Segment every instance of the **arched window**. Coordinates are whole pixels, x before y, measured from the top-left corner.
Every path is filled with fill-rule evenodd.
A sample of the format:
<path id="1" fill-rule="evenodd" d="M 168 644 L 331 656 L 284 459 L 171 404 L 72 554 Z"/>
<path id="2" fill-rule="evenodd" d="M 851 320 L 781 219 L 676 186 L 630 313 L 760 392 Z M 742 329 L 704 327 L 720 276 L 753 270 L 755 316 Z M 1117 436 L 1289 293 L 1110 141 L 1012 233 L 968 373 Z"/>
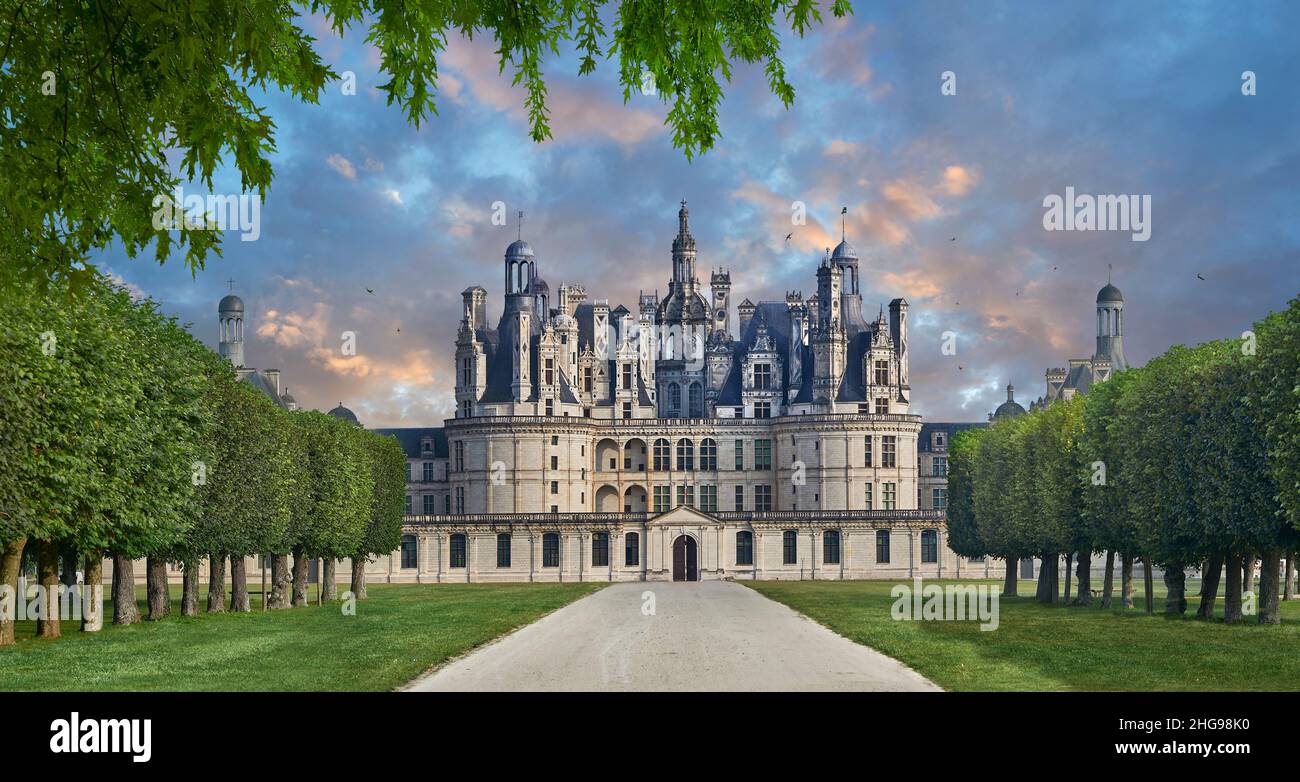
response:
<path id="1" fill-rule="evenodd" d="M 692 383 L 689 388 L 689 417 L 703 417 L 703 402 L 702 389 L 699 383 Z"/>
<path id="2" fill-rule="evenodd" d="M 418 567 L 418 546 L 416 537 L 413 535 L 402 535 L 401 540 L 401 569 L 413 569 Z"/>
<path id="3" fill-rule="evenodd" d="M 666 439 L 660 438 L 655 441 L 653 447 L 653 468 L 657 471 L 666 471 L 671 469 L 671 443 Z"/>
<path id="4" fill-rule="evenodd" d="M 823 532 L 823 560 L 824 564 L 840 564 L 840 542 L 841 544 L 840 532 L 836 530 L 827 530 Z"/>
<path id="5" fill-rule="evenodd" d="M 449 567 L 454 568 L 462 568 L 466 567 L 466 535 L 457 533 L 450 536 L 450 542 Z"/>
<path id="6" fill-rule="evenodd" d="M 543 540 L 542 567 L 559 567 L 559 562 L 560 542 L 558 533 L 544 533 Z"/>
<path id="7" fill-rule="evenodd" d="M 923 530 L 921 534 L 921 545 L 922 563 L 938 563 L 938 546 L 937 531 L 932 529 L 927 530 Z"/>
<path id="8" fill-rule="evenodd" d="M 507 533 L 503 533 L 497 535 L 497 567 L 502 568 L 509 568 L 511 565 L 511 535 Z"/>
<path id="9" fill-rule="evenodd" d="M 736 565 L 753 565 L 753 539 L 752 532 L 748 531 L 740 531 L 736 533 Z"/>
<path id="10" fill-rule="evenodd" d="M 674 413 L 681 411 L 681 387 L 676 383 L 670 383 L 668 387 L 668 411 Z"/>
<path id="11" fill-rule="evenodd" d="M 794 530 L 787 530 L 783 532 L 783 563 L 787 565 L 798 564 L 798 557 L 797 532 Z"/>
<path id="12" fill-rule="evenodd" d="M 680 470 L 694 470 L 694 447 L 692 441 L 688 438 L 681 438 L 677 443 L 677 468 Z"/>
<path id="13" fill-rule="evenodd" d="M 591 549 L 591 563 L 593 567 L 603 567 L 609 565 L 609 538 L 608 533 L 602 532 L 597 532 L 592 534 Z"/>
<path id="14" fill-rule="evenodd" d="M 635 532 L 630 532 L 625 535 L 625 566 L 640 566 L 639 540 L 639 534 Z"/>
<path id="15" fill-rule="evenodd" d="M 707 471 L 717 471 L 717 445 L 715 440 L 711 438 L 706 438 L 701 441 L 699 454 L 700 458 L 700 469 Z"/>

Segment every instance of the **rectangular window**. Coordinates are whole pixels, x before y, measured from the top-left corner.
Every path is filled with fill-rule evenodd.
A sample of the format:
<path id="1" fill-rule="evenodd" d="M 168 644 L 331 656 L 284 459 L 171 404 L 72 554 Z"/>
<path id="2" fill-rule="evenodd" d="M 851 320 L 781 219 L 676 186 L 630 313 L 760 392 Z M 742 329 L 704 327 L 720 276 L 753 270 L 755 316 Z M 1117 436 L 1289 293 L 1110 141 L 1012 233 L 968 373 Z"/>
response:
<path id="1" fill-rule="evenodd" d="M 876 535 L 876 562 L 880 564 L 890 563 L 890 532 L 887 530 L 877 530 Z"/>
<path id="2" fill-rule="evenodd" d="M 896 483 L 882 483 L 882 510 L 896 510 Z"/>
<path id="3" fill-rule="evenodd" d="M 452 495 L 448 494 L 443 495 L 444 503 L 444 513 L 450 516 L 451 512 L 451 496 Z"/>
<path id="4" fill-rule="evenodd" d="M 760 512 L 770 512 L 772 509 L 772 487 L 769 485 L 757 485 L 754 487 L 755 501 L 755 511 Z"/>
<path id="5" fill-rule="evenodd" d="M 889 383 L 889 365 L 888 361 L 875 361 L 875 385 L 880 386 L 887 386 Z"/>
<path id="6" fill-rule="evenodd" d="M 694 486 L 688 485 L 677 485 L 677 507 L 683 506 L 694 507 Z"/>
<path id="7" fill-rule="evenodd" d="M 771 365 L 767 363 L 756 363 L 754 366 L 754 386 L 755 390 L 770 390 L 771 386 Z"/>
<path id="8" fill-rule="evenodd" d="M 889 413 L 889 400 L 884 397 L 876 398 L 875 405 L 875 413 L 878 415 L 885 415 Z"/>
<path id="9" fill-rule="evenodd" d="M 757 419 L 767 419 L 771 417 L 771 403 L 763 401 L 765 402 L 755 402 L 754 409 L 754 417 Z"/>
<path id="10" fill-rule="evenodd" d="M 497 537 L 497 567 L 502 568 L 509 568 L 511 565 L 511 535 L 507 534 L 499 534 Z"/>
<path id="11" fill-rule="evenodd" d="M 547 399 L 545 402 L 545 410 L 544 414 L 547 416 L 553 416 L 553 400 Z"/>
<path id="12" fill-rule="evenodd" d="M 896 436 L 882 436 L 881 463 L 881 467 L 888 468 L 896 467 Z"/>
<path id="13" fill-rule="evenodd" d="M 772 440 L 764 439 L 754 441 L 755 457 L 755 469 L 760 470 L 770 470 L 772 467 Z"/>
<path id="14" fill-rule="evenodd" d="M 456 495 L 456 514 L 465 514 L 465 491 L 464 487 L 456 487 L 455 493 Z"/>
<path id="15" fill-rule="evenodd" d="M 937 533 L 935 530 L 923 530 L 921 534 L 921 543 L 922 563 L 938 563 Z"/>
<path id="16" fill-rule="evenodd" d="M 455 460 L 455 469 L 458 473 L 464 471 L 464 445 L 463 441 L 456 441 L 454 446 Z"/>
<path id="17" fill-rule="evenodd" d="M 935 509 L 946 509 L 948 489 L 943 488 L 934 488 L 932 491 L 932 507 Z"/>
<path id="18" fill-rule="evenodd" d="M 639 533 L 631 532 L 625 535 L 625 566 L 632 567 L 640 565 L 639 544 Z"/>
<path id="19" fill-rule="evenodd" d="M 739 439 L 734 442 L 735 448 L 735 469 L 739 471 L 744 469 L 744 441 Z"/>
<path id="20" fill-rule="evenodd" d="M 416 537 L 412 535 L 403 535 L 401 539 L 400 558 L 402 569 L 416 569 L 418 566 L 418 546 Z"/>
<path id="21" fill-rule="evenodd" d="M 583 388 L 585 393 L 592 393 L 594 388 L 593 370 L 590 366 L 583 369 Z"/>
<path id="22" fill-rule="evenodd" d="M 793 530 L 788 530 L 783 532 L 783 564 L 790 565 L 797 564 L 798 560 L 798 553 L 797 532 Z"/>
<path id="23" fill-rule="evenodd" d="M 408 494 L 405 497 L 405 514 L 410 516 L 413 512 L 413 502 L 412 495 Z"/>
<path id="24" fill-rule="evenodd" d="M 840 564 L 840 532 L 833 530 L 828 530 L 823 532 L 823 563 L 832 565 Z"/>
<path id="25" fill-rule="evenodd" d="M 466 568 L 466 536 L 463 534 L 452 534 L 450 541 L 449 566 L 452 568 Z"/>
<path id="26" fill-rule="evenodd" d="M 608 533 L 602 532 L 592 533 L 591 546 L 591 563 L 593 567 L 609 566 L 609 538 Z"/>
<path id="27" fill-rule="evenodd" d="M 406 466 L 406 480 L 408 483 L 413 481 L 413 464 L 409 461 Z"/>
<path id="28" fill-rule="evenodd" d="M 551 455 L 550 460 L 550 470 L 558 470 L 558 455 Z"/>
<path id="29" fill-rule="evenodd" d="M 622 419 L 632 419 L 632 403 L 626 401 L 622 403 Z"/>
<path id="30" fill-rule="evenodd" d="M 434 481 L 434 463 L 426 461 L 422 463 L 422 480 L 425 482 L 430 482 Z"/>
<path id="31" fill-rule="evenodd" d="M 864 506 L 866 510 L 873 510 L 873 486 L 870 482 L 865 485 L 865 504 Z"/>
<path id="32" fill-rule="evenodd" d="M 435 502 L 436 496 L 431 494 L 427 494 L 423 496 L 423 512 L 427 515 L 432 515 L 436 514 Z"/>
<path id="33" fill-rule="evenodd" d="M 734 505 L 734 510 L 739 511 L 744 511 L 744 485 L 736 485 L 734 493 L 735 502 Z"/>
<path id="34" fill-rule="evenodd" d="M 547 385 L 554 385 L 554 359 L 550 358 L 545 359 L 544 378 L 544 383 Z"/>
<path id="35" fill-rule="evenodd" d="M 937 456 L 932 458 L 932 475 L 935 477 L 943 477 L 947 476 L 948 470 L 948 461 L 947 457 L 939 457 Z"/>
<path id="36" fill-rule="evenodd" d="M 548 533 L 543 536 L 543 567 L 559 567 L 559 536 L 555 533 Z"/>
<path id="37" fill-rule="evenodd" d="M 699 509 L 703 511 L 713 513 L 718 511 L 717 502 L 717 485 L 700 485 L 700 502 Z"/>
<path id="38" fill-rule="evenodd" d="M 632 364 L 624 364 L 622 367 L 622 381 L 621 390 L 627 390 L 632 388 Z"/>
<path id="39" fill-rule="evenodd" d="M 550 492 L 553 496 L 558 494 L 558 481 L 550 481 Z"/>
<path id="40" fill-rule="evenodd" d="M 752 532 L 746 531 L 741 531 L 736 533 L 736 565 L 753 566 L 753 541 Z"/>
<path id="41" fill-rule="evenodd" d="M 864 437 L 864 467 L 869 468 L 873 466 L 873 437 L 869 435 Z"/>
<path id="42" fill-rule="evenodd" d="M 655 486 L 653 489 L 653 502 L 654 512 L 661 513 L 670 509 L 671 487 L 667 486 Z"/>

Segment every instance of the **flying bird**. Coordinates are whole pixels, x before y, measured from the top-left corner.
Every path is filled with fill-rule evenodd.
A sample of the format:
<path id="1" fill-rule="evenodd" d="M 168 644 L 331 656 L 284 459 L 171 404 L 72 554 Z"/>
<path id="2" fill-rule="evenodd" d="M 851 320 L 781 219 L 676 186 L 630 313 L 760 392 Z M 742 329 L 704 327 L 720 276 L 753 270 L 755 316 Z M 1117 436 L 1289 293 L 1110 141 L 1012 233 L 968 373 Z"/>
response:
<path id="1" fill-rule="evenodd" d="M 786 243 L 787 242 L 791 239 L 793 235 L 791 231 L 785 238 Z"/>
<path id="2" fill-rule="evenodd" d="M 955 236 L 951 238 L 950 241 L 956 241 L 956 237 Z"/>
<path id="3" fill-rule="evenodd" d="M 373 289 L 367 288 L 366 287 L 366 292 L 369 294 L 373 295 L 374 293 Z"/>
<path id="4" fill-rule="evenodd" d="M 1203 281 L 1207 279 L 1202 275 L 1203 274 L 1197 273 L 1197 275 L 1196 275 L 1198 279 Z"/>

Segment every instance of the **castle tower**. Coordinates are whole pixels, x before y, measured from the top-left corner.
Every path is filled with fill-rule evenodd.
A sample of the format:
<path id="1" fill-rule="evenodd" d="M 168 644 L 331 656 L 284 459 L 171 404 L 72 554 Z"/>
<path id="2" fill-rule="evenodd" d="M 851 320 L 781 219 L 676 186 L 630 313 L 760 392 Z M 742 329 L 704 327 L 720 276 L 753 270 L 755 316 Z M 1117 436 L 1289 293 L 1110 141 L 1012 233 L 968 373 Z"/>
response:
<path id="1" fill-rule="evenodd" d="M 902 298 L 898 298 L 891 301 L 889 307 L 891 336 L 894 344 L 897 382 L 899 387 L 900 397 L 905 401 L 910 401 L 910 388 L 908 368 L 909 359 L 908 352 L 908 330 L 907 323 L 909 302 Z"/>
<path id="2" fill-rule="evenodd" d="M 1096 300 L 1097 322 L 1096 350 L 1094 358 L 1110 359 L 1112 371 L 1121 371 L 1128 368 L 1123 349 L 1123 298 L 1120 290 L 1108 281 L 1107 285 L 1100 290 Z"/>
<path id="3" fill-rule="evenodd" d="M 712 313 L 713 333 L 729 337 L 729 301 L 731 286 L 730 272 L 720 269 L 711 275 Z"/>
<path id="4" fill-rule="evenodd" d="M 679 212 L 679 232 L 672 245 L 673 273 L 672 281 L 681 287 L 692 287 L 695 280 L 696 243 L 689 229 L 689 213 L 685 200 L 682 200 Z"/>
<path id="5" fill-rule="evenodd" d="M 218 310 L 219 320 L 219 354 L 237 368 L 245 367 L 244 348 L 244 320 L 245 308 L 241 298 L 231 293 L 220 299 Z"/>

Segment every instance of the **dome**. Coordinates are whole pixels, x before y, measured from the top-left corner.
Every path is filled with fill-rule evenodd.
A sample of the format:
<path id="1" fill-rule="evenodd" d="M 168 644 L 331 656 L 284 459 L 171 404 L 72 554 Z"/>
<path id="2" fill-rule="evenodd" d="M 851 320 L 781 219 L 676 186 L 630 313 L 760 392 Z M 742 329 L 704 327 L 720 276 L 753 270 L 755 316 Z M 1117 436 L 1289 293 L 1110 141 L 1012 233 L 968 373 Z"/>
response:
<path id="1" fill-rule="evenodd" d="M 545 280 L 539 277 L 533 280 L 529 285 L 528 289 L 529 293 L 538 294 L 549 293 L 549 285 Z"/>
<path id="2" fill-rule="evenodd" d="M 844 239 L 835 248 L 831 256 L 833 260 L 842 261 L 849 261 L 847 260 L 857 261 L 859 258 L 854 248 Z"/>
<path id="3" fill-rule="evenodd" d="M 228 294 L 219 301 L 219 312 L 243 313 L 245 309 L 244 304 L 241 298 L 233 294 Z"/>
<path id="4" fill-rule="evenodd" d="M 1110 302 L 1123 302 L 1122 294 L 1119 289 L 1112 284 L 1109 283 L 1099 291 L 1096 300 L 1098 304 Z"/>
<path id="5" fill-rule="evenodd" d="M 1015 417 L 1026 414 L 1026 410 L 1014 400 L 1014 386 L 1009 384 L 1007 387 L 1007 400 L 996 408 L 992 417 L 995 420 Z"/>
<path id="6" fill-rule="evenodd" d="M 534 253 L 530 245 L 525 241 L 521 239 L 517 239 L 508 246 L 505 256 L 507 258 L 534 258 Z"/>
<path id="7" fill-rule="evenodd" d="M 331 416 L 349 421 L 359 426 L 360 423 L 356 415 L 349 409 L 340 404 L 327 413 Z"/>

